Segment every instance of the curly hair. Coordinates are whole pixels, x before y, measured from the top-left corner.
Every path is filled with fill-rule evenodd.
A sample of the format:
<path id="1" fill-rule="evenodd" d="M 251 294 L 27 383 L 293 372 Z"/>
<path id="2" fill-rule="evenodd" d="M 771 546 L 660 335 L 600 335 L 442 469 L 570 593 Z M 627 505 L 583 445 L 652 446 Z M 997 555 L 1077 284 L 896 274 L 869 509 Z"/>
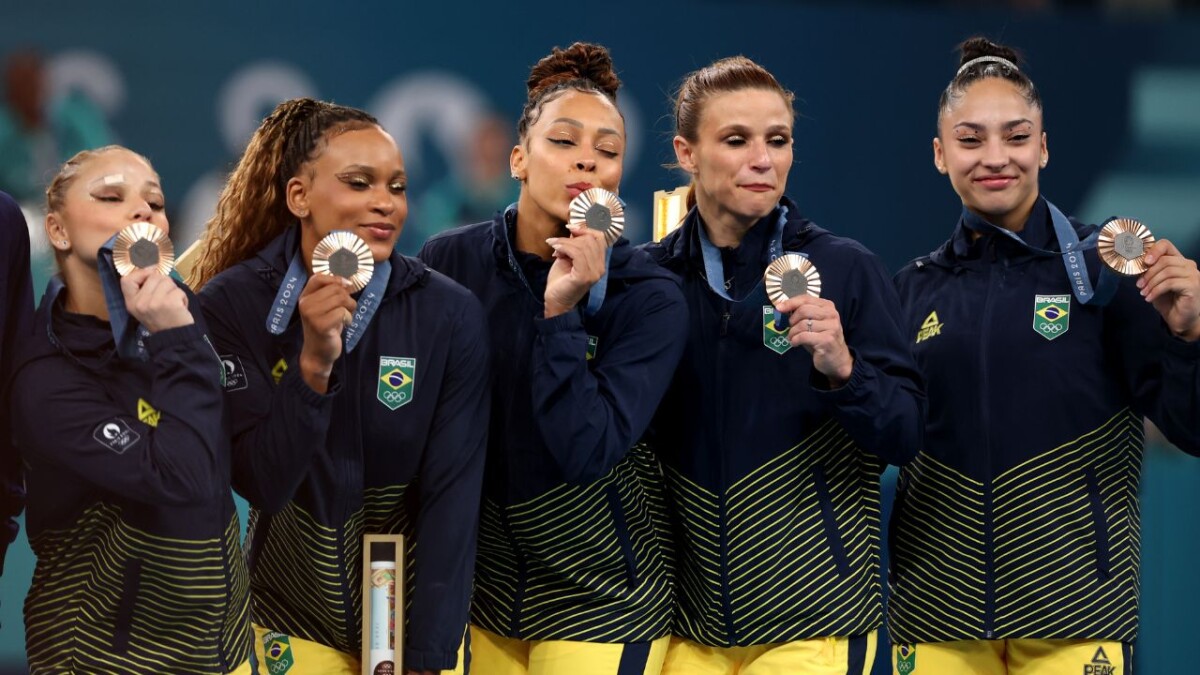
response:
<path id="1" fill-rule="evenodd" d="M 565 49 L 555 47 L 550 54 L 540 59 L 531 70 L 527 83 L 527 100 L 518 123 L 518 135 L 521 141 L 525 140 L 528 130 L 537 120 L 544 106 L 567 90 L 576 90 L 601 94 L 615 105 L 617 92 L 622 83 L 616 74 L 609 51 L 603 46 L 589 43 L 577 42 Z"/>
<path id="2" fill-rule="evenodd" d="M 261 123 L 221 192 L 214 217 L 208 221 L 200 245 L 199 257 L 187 282 L 197 291 L 221 271 L 250 258 L 295 222 L 286 202 L 286 187 L 289 180 L 297 175 L 305 164 L 318 156 L 329 136 L 378 125 L 377 120 L 365 111 L 309 98 L 297 98 L 280 103 Z"/>

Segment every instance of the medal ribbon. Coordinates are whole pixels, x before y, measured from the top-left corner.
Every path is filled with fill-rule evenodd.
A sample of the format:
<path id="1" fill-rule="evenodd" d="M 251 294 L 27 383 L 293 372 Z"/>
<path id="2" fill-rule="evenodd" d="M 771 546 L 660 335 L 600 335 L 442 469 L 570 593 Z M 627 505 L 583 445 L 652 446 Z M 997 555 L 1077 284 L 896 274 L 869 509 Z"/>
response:
<path id="1" fill-rule="evenodd" d="M 728 293 L 720 251 L 710 240 L 697 212 L 697 226 L 707 282 L 711 290 L 726 300 L 736 303 L 741 302 L 749 298 L 754 289 L 739 300 L 734 298 Z M 787 205 L 781 205 L 778 210 L 779 214 L 774 225 L 765 260 L 763 266 L 764 272 L 769 265 L 785 253 L 783 246 L 783 234 L 788 212 Z M 787 316 L 776 308 L 774 322 L 776 331 L 782 331 L 787 325 Z M 807 257 L 803 252 L 796 254 Z"/>
<path id="2" fill-rule="evenodd" d="M 1106 305 L 1111 299 L 1120 281 L 1106 265 L 1101 267 L 1098 286 L 1094 292 L 1087 270 L 1084 251 L 1097 247 L 1099 229 L 1080 242 L 1067 216 L 1047 200 L 1046 204 L 1049 209 L 1060 251 L 1053 251 L 1032 246 L 1014 232 L 997 226 L 963 207 L 963 222 L 967 228 L 981 234 L 991 234 L 1006 237 L 1025 250 L 1042 257 L 1061 256 L 1075 296 L 1083 304 Z"/>
<path id="3" fill-rule="evenodd" d="M 390 260 L 385 260 L 375 265 L 371 280 L 363 290 L 357 301 L 357 306 L 351 322 L 342 333 L 345 352 L 350 353 L 358 343 L 378 308 L 389 280 L 391 271 Z M 267 330 L 274 335 L 281 335 L 286 329 L 294 313 L 299 296 L 308 280 L 308 275 L 302 260 L 302 254 L 298 249 L 293 256 L 283 282 L 280 287 L 266 321 Z"/>
<path id="4" fill-rule="evenodd" d="M 110 325 L 119 357 L 124 359 L 146 361 L 149 357 L 144 342 L 150 335 L 149 331 L 128 314 L 120 284 L 120 277 L 113 262 L 113 247 L 118 235 L 114 235 L 101 246 L 97 255 L 97 268 L 108 312 Z M 58 292 L 61 288 L 53 289 Z"/>
<path id="5" fill-rule="evenodd" d="M 506 248 L 507 262 L 526 290 L 540 303 L 544 304 L 544 298 L 538 298 L 515 257 L 515 250 L 508 232 L 507 224 L 510 220 L 510 212 L 513 216 L 511 221 L 515 223 L 517 204 L 513 203 L 506 208 L 503 216 L 504 224 L 504 237 Z M 605 254 L 604 273 L 601 277 L 588 291 L 588 299 L 585 309 L 585 316 L 590 319 L 600 310 L 606 295 L 608 279 L 608 271 L 611 259 L 612 247 L 607 247 Z"/>

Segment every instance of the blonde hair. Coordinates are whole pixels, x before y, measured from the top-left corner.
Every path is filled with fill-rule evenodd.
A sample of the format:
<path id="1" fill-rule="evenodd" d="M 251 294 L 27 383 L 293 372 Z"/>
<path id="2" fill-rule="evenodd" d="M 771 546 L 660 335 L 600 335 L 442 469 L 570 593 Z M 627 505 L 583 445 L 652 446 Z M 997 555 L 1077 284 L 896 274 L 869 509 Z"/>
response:
<path id="1" fill-rule="evenodd" d="M 143 161 L 153 172 L 153 166 L 148 158 L 121 145 L 113 144 L 94 149 L 80 151 L 64 162 L 47 187 L 45 193 L 46 201 L 45 206 L 47 215 L 51 213 L 59 213 L 65 207 L 66 195 L 79 173 L 86 164 L 102 155 L 117 151 L 128 152 Z M 62 261 L 66 254 L 56 247 L 51 246 L 55 256 L 55 263 L 58 270 L 62 271 Z"/>

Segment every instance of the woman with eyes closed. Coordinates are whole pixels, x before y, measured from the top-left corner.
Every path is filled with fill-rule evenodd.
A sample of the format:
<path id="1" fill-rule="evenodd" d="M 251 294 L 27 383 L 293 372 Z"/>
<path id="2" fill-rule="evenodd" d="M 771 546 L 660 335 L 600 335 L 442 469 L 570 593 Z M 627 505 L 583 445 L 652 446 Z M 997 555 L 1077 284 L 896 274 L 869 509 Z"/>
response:
<path id="1" fill-rule="evenodd" d="M 895 278 L 906 313 L 905 330 L 928 388 L 929 412 L 925 444 L 917 458 L 902 470 L 892 522 L 889 619 L 896 673 L 1128 673 L 1138 626 L 1139 515 L 1138 498 L 1144 418 L 1150 418 L 1185 452 L 1200 455 L 1200 274 L 1166 239 L 1150 245 L 1140 276 L 1119 277 L 1098 258 L 1094 235 L 1098 228 L 1068 218 L 1039 193 L 1039 174 L 1049 160 L 1041 97 L 1012 49 L 974 37 L 961 45 L 960 67 L 942 94 L 933 148 L 935 168 L 948 177 L 964 208 L 950 239 L 932 253 L 909 264 Z"/>
<path id="2" fill-rule="evenodd" d="M 251 639 L 247 574 L 239 538 L 240 526 L 230 490 L 231 454 L 219 361 L 207 337 L 198 301 L 181 284 L 149 267 L 119 278 L 113 261 L 114 236 L 133 223 L 147 223 L 169 232 L 161 181 L 147 159 L 117 145 L 79 153 L 67 161 L 48 187 L 46 229 L 59 271 L 47 287 L 35 319 L 36 331 L 21 342 L 12 376 L 12 417 L 15 444 L 24 466 L 29 540 L 38 561 L 25 605 L 27 659 L 32 673 L 250 673 Z"/>
<path id="3" fill-rule="evenodd" d="M 252 506 L 247 542 L 258 652 L 270 673 L 360 673 L 362 535 L 404 533 L 407 545 L 406 596 L 403 654 L 397 653 L 397 672 L 464 672 L 462 644 L 467 623 L 486 435 L 488 359 L 484 316 L 477 300 L 462 287 L 393 249 L 407 216 L 404 162 L 392 138 L 364 111 L 310 99 L 282 102 L 261 124 L 223 190 L 194 273 L 217 349 L 231 374 L 225 387 L 234 417 L 235 484 Z M 375 268 L 370 282 L 357 294 L 343 278 L 311 273 L 315 245 L 334 230 L 354 234 L 366 243 Z"/>
<path id="4" fill-rule="evenodd" d="M 832 234 L 808 220 L 784 193 L 793 158 L 793 97 L 766 69 L 743 56 L 719 60 L 686 76 L 677 94 L 675 150 L 679 166 L 690 175 L 693 206 L 676 232 L 645 248 L 662 266 L 681 275 L 690 319 L 678 338 L 686 341 L 684 356 L 647 436 L 663 463 L 678 528 L 675 628 L 663 672 L 681 675 L 865 674 L 871 671 L 881 621 L 879 479 L 884 463 L 905 464 L 920 447 L 923 395 L 907 344 L 900 332 L 900 306 L 881 262 L 858 242 Z M 802 255 L 820 274 L 820 297 L 802 295 L 771 303 L 764 288 L 764 270 L 785 254 Z"/>
<path id="5" fill-rule="evenodd" d="M 492 332 L 488 340 L 493 366 L 491 426 L 471 624 L 473 669 L 490 675 L 658 673 L 671 620 L 671 586 L 664 528 L 661 477 L 656 460 L 635 443 L 644 431 L 680 355 L 681 342 L 669 338 L 686 320 L 677 281 L 621 238 L 614 243 L 606 268 L 606 241 L 600 231 L 568 227 L 568 206 L 579 193 L 595 186 L 616 193 L 621 179 L 626 127 L 615 100 L 619 83 L 606 48 L 578 43 L 545 56 L 529 73 L 527 101 L 518 126 L 519 144 L 511 151 L 510 170 L 521 185 L 519 200 L 491 221 L 459 228 L 429 239 L 419 257 L 472 290 L 482 300 Z"/>

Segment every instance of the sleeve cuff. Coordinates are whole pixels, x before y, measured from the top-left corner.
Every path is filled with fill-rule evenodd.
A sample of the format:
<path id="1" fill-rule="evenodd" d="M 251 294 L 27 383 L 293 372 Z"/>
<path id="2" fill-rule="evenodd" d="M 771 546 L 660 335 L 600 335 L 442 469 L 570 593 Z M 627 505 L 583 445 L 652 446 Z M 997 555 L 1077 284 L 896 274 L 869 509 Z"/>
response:
<path id="1" fill-rule="evenodd" d="M 840 387 L 833 389 L 829 388 L 829 378 L 814 367 L 810 372 L 810 386 L 819 399 L 833 403 L 843 402 L 858 397 L 868 378 L 867 368 L 862 359 L 851 349 L 853 361 L 851 374 L 847 382 Z"/>
<path id="2" fill-rule="evenodd" d="M 1194 341 L 1188 341 L 1177 336 L 1173 335 L 1169 335 L 1165 342 L 1164 350 L 1169 354 L 1189 360 L 1195 360 L 1200 359 L 1200 340 Z"/>
<path id="3" fill-rule="evenodd" d="M 551 335 L 557 333 L 566 332 L 583 329 L 582 319 L 579 311 L 572 310 L 551 318 L 545 318 L 541 317 L 535 318 L 534 323 L 536 329 L 540 335 Z"/>
<path id="4" fill-rule="evenodd" d="M 298 395 L 304 403 L 314 408 L 322 406 L 341 391 L 341 379 L 338 375 L 339 367 L 335 365 L 330 375 L 328 391 L 324 394 L 314 391 L 302 378 L 297 357 L 288 362 L 286 371 L 280 380 L 280 387 L 289 387 Z"/>
<path id="5" fill-rule="evenodd" d="M 189 325 L 168 329 L 151 334 L 146 341 L 146 346 L 150 353 L 154 354 L 173 347 L 186 344 L 193 341 L 202 340 L 205 336 L 204 332 L 198 322 Z"/>

